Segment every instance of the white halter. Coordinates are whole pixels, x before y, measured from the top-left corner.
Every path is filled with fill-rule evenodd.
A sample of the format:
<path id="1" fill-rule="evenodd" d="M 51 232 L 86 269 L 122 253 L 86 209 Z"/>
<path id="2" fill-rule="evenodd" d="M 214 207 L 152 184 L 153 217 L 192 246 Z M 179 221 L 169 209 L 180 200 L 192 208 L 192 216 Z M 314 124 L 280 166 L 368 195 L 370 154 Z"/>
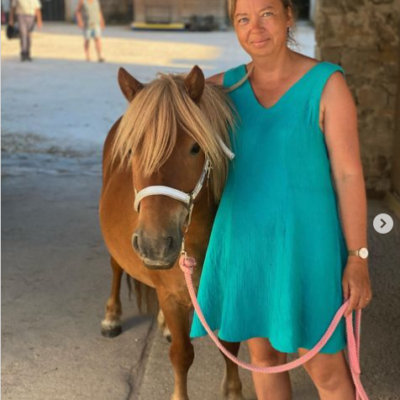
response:
<path id="1" fill-rule="evenodd" d="M 188 193 L 166 186 L 159 185 L 149 186 L 139 191 L 139 193 L 134 187 L 135 195 L 134 208 L 136 212 L 139 212 L 140 201 L 147 196 L 156 195 L 165 195 L 185 203 L 189 210 L 187 221 L 184 226 L 188 227 L 190 223 L 193 206 L 193 202 L 202 188 L 206 174 L 208 178 L 212 168 L 211 162 L 206 155 L 206 157 L 202 173 L 198 182 L 192 192 Z M 231 159 L 235 157 L 234 153 L 226 146 L 219 136 L 217 138 L 225 154 Z"/>

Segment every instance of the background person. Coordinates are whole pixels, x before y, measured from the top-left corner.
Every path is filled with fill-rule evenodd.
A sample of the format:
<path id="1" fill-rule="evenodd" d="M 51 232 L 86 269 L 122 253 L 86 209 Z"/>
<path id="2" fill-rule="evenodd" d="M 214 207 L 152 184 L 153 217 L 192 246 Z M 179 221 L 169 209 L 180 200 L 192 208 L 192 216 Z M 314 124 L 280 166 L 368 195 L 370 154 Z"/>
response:
<path id="1" fill-rule="evenodd" d="M 101 54 L 101 30 L 105 28 L 105 24 L 99 0 L 79 0 L 79 2 L 75 13 L 79 27 L 83 29 L 84 37 L 84 49 L 87 61 L 90 61 L 90 38 L 93 37 L 95 42 L 95 46 L 99 62 L 104 62 L 104 59 Z"/>
<path id="2" fill-rule="evenodd" d="M 14 17 L 16 14 L 18 20 L 21 43 L 21 61 L 32 61 L 31 54 L 31 33 L 33 30 L 35 22 L 35 15 L 37 19 L 37 26 L 40 30 L 42 24 L 41 5 L 39 0 L 12 0 L 9 18 L 9 24 L 13 26 L 15 21 Z"/>

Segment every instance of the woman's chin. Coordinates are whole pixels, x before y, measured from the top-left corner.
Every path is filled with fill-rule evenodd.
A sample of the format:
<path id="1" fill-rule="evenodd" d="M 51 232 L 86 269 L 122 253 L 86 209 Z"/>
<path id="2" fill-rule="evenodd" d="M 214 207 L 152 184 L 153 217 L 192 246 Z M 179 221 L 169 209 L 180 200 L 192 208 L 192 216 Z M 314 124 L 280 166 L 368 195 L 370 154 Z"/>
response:
<path id="1" fill-rule="evenodd" d="M 267 56 L 273 54 L 273 49 L 270 47 L 261 47 L 259 48 L 251 47 L 248 52 L 252 57 L 253 55 L 258 57 L 261 56 Z"/>

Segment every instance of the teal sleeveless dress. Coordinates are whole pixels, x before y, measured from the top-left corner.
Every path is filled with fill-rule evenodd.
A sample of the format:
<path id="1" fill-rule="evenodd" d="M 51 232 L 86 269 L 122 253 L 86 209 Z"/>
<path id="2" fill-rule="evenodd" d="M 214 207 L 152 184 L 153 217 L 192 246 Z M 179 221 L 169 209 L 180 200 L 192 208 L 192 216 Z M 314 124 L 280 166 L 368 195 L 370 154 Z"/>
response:
<path id="1" fill-rule="evenodd" d="M 200 279 L 197 298 L 206 320 L 213 331 L 218 330 L 218 338 L 232 342 L 239 342 L 255 337 L 268 338 L 275 349 L 287 353 L 297 352 L 299 348 L 311 349 L 319 342 L 343 302 L 342 277 L 347 261 L 347 248 L 339 216 L 338 201 L 332 180 L 330 160 L 323 133 L 319 126 L 319 107 L 323 89 L 330 76 L 337 71 L 344 72 L 340 66 L 327 62 L 320 62 L 313 67 L 283 95 L 274 106 L 266 108 L 259 103 L 248 80 L 229 94 L 241 117 L 236 133 L 230 132 L 235 159 L 231 160 L 227 179 L 213 225 Z M 342 318 L 334 333 L 320 352 L 330 355 L 346 348 L 345 319 Z M 228 88 L 246 75 L 246 64 L 225 71 L 223 85 Z M 190 338 L 208 335 L 194 310 Z"/>

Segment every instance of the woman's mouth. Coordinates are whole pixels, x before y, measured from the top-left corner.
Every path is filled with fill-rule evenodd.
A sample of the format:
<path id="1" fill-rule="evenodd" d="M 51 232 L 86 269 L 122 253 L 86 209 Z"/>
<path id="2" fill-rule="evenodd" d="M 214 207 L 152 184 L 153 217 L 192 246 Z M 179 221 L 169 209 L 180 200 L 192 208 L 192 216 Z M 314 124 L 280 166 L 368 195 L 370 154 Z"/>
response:
<path id="1" fill-rule="evenodd" d="M 267 43 L 269 39 L 264 39 L 266 40 L 257 41 L 253 41 L 252 44 L 257 47 L 261 47 Z"/>

